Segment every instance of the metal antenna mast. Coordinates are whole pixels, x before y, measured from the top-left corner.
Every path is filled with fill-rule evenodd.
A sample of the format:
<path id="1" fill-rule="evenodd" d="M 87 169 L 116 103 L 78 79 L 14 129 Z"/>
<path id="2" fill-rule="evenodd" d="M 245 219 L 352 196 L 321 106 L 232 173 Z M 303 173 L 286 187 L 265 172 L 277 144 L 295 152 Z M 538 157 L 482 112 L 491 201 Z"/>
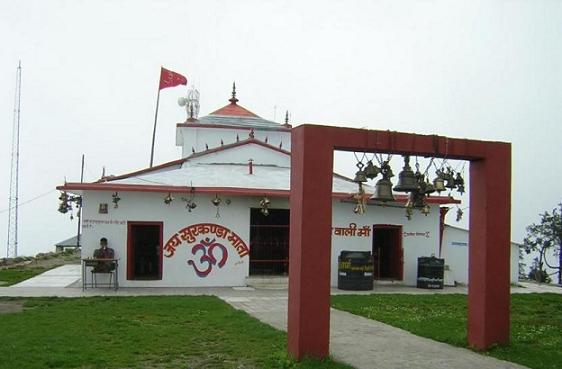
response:
<path id="1" fill-rule="evenodd" d="M 13 122 L 12 139 L 11 166 L 10 176 L 8 229 L 7 246 L 7 257 L 16 257 L 18 254 L 18 188 L 19 166 L 19 149 L 20 127 L 21 86 L 21 61 L 19 61 L 16 76 L 16 84 L 14 110 Z"/>

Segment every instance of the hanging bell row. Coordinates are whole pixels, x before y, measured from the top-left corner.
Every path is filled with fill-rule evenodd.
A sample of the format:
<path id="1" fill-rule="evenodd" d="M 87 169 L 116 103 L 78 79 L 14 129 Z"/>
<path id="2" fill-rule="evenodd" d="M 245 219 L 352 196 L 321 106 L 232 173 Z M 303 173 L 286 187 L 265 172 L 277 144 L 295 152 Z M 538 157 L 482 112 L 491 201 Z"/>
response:
<path id="1" fill-rule="evenodd" d="M 446 172 L 437 169 L 436 173 L 437 177 L 434 179 L 433 184 L 435 191 L 440 192 L 444 191 L 447 189 L 451 190 L 455 189 L 461 194 L 465 193 L 465 182 L 460 172 L 455 173 L 451 168 L 448 168 Z"/>
<path id="2" fill-rule="evenodd" d="M 429 215 L 430 209 L 425 200 L 426 196 L 436 192 L 440 193 L 449 189 L 456 189 L 459 193 L 463 194 L 465 190 L 464 184 L 464 180 L 459 172 L 455 173 L 450 167 L 446 171 L 440 170 L 436 171 L 436 178 L 431 182 L 425 175 L 420 172 L 418 164 L 416 162 L 416 172 L 413 171 L 410 165 L 410 155 L 404 155 L 404 166 L 398 176 L 398 182 L 394 188 L 391 179 L 394 175 L 388 161 L 384 161 L 379 168 L 370 159 L 366 166 L 361 162 L 356 164 L 358 169 L 356 173 L 353 181 L 361 185 L 370 179 L 374 179 L 379 173 L 383 177 L 377 181 L 371 200 L 385 202 L 394 201 L 393 190 L 397 192 L 405 192 L 410 194 L 406 208 L 408 217 L 411 217 L 412 209 L 417 208 L 425 215 Z M 361 209 L 356 209 L 356 213 L 362 213 Z"/>
<path id="3" fill-rule="evenodd" d="M 355 175 L 354 182 L 359 183 L 365 183 L 368 179 L 372 180 L 381 172 L 381 168 L 377 167 L 370 159 L 365 166 L 361 161 L 356 164 L 358 170 Z"/>

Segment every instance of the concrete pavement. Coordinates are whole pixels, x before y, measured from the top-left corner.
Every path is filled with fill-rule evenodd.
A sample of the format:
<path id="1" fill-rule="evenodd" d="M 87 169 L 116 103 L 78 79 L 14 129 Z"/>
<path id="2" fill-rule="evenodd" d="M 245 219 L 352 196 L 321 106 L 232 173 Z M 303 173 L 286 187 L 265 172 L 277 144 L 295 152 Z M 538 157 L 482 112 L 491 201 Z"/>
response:
<path id="1" fill-rule="evenodd" d="M 358 369 L 475 369 L 522 369 L 526 367 L 475 353 L 471 351 L 417 336 L 403 330 L 372 320 L 361 317 L 342 311 L 331 309 L 330 326 L 330 353 L 337 360 L 351 365 Z M 228 297 L 219 296 L 234 307 L 245 311 L 259 320 L 276 328 L 286 331 L 287 321 L 287 296 L 232 296 Z"/>
<path id="2" fill-rule="evenodd" d="M 39 275 L 21 282 L 10 287 L 11 288 L 15 288 L 28 287 L 33 288 L 56 287 L 66 287 L 71 285 L 81 278 L 81 268 L 79 264 L 68 264 L 47 271 Z"/>

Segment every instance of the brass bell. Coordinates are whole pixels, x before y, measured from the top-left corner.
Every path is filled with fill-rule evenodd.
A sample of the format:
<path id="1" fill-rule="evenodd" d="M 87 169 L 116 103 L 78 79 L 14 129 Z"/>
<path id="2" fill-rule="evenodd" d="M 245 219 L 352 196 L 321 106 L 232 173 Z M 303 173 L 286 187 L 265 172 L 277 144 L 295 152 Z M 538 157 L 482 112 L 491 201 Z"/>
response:
<path id="1" fill-rule="evenodd" d="M 413 213 L 413 204 L 412 204 L 409 199 L 405 206 L 406 212 L 406 218 L 409 220 L 411 220 Z"/>
<path id="2" fill-rule="evenodd" d="M 411 193 L 410 191 L 408 203 L 411 204 L 411 207 L 419 209 L 423 208 L 425 206 L 424 195 L 417 191 L 412 191 Z"/>
<path id="3" fill-rule="evenodd" d="M 382 178 L 376 183 L 375 188 L 374 194 L 372 195 L 370 199 L 373 200 L 386 202 L 389 201 L 395 201 L 392 192 L 392 182 L 387 178 Z"/>
<path id="4" fill-rule="evenodd" d="M 216 194 L 214 199 L 211 200 L 212 204 L 217 207 L 221 204 L 222 200 L 222 199 L 218 197 L 218 194 Z"/>
<path id="5" fill-rule="evenodd" d="M 359 170 L 356 173 L 355 177 L 353 181 L 357 183 L 363 183 L 367 182 L 367 177 L 365 172 L 363 169 L 364 164 L 360 162 L 355 166 L 357 166 Z"/>
<path id="6" fill-rule="evenodd" d="M 365 207 L 363 203 L 359 202 L 360 203 L 357 203 L 353 211 L 357 214 L 362 215 L 365 213 Z"/>
<path id="7" fill-rule="evenodd" d="M 169 194 L 164 198 L 164 203 L 169 206 L 172 202 L 174 199 L 174 197 L 172 197 L 171 193 L 167 193 Z"/>
<path id="8" fill-rule="evenodd" d="M 439 193 L 446 190 L 445 184 L 444 181 L 444 177 L 442 171 L 438 170 L 437 169 L 436 175 L 437 173 L 437 177 L 434 179 L 433 184 L 434 190 L 438 192 Z"/>
<path id="9" fill-rule="evenodd" d="M 446 179 L 445 187 L 450 189 L 454 189 L 456 188 L 455 179 L 453 172 L 449 169 L 447 173 L 445 173 L 445 181 Z"/>
<path id="10" fill-rule="evenodd" d="M 462 219 L 463 215 L 463 213 L 462 209 L 458 208 L 457 207 L 456 220 L 458 222 Z"/>
<path id="11" fill-rule="evenodd" d="M 373 163 L 370 159 L 367 163 L 367 166 L 366 166 L 364 171 L 367 178 L 372 179 L 374 179 L 380 172 L 380 168 L 373 164 Z"/>
<path id="12" fill-rule="evenodd" d="M 409 161 L 410 159 L 408 155 L 404 155 L 404 165 L 403 169 L 399 174 L 399 179 L 398 183 L 394 188 L 395 191 L 402 192 L 408 192 L 416 190 L 419 188 L 416 178 L 414 173 L 409 165 Z"/>
<path id="13" fill-rule="evenodd" d="M 64 214 L 68 212 L 68 208 L 65 202 L 61 202 L 59 206 L 58 211 L 63 214 Z"/>
<path id="14" fill-rule="evenodd" d="M 381 164 L 380 171 L 383 178 L 388 179 L 389 179 L 395 176 L 394 175 L 391 168 L 389 164 L 389 160 L 385 161 Z"/>
<path id="15" fill-rule="evenodd" d="M 268 196 L 264 196 L 260 201 L 260 206 L 266 206 L 270 205 L 270 201 L 269 198 L 266 197 Z"/>
<path id="16" fill-rule="evenodd" d="M 426 216 L 430 213 L 430 209 L 431 209 L 429 205 L 426 204 L 421 210 L 421 213 L 425 215 Z"/>
<path id="17" fill-rule="evenodd" d="M 424 183 L 424 190 L 423 192 L 427 195 L 431 194 L 435 192 L 435 189 L 433 184 L 428 181 L 430 180 L 426 180 Z"/>
<path id="18" fill-rule="evenodd" d="M 454 181 L 455 184 L 459 193 L 462 194 L 465 192 L 464 181 L 460 173 L 457 173 L 456 177 Z"/>

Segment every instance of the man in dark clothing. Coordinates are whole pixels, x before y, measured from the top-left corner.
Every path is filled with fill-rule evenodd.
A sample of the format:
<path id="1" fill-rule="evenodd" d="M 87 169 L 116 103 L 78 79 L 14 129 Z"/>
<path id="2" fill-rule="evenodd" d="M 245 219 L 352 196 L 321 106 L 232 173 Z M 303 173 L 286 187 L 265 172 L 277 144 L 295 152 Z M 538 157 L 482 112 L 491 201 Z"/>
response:
<path id="1" fill-rule="evenodd" d="M 113 249 L 108 247 L 107 239 L 104 237 L 100 239 L 100 248 L 95 250 L 93 255 L 94 259 L 114 259 L 115 253 Z M 112 261 L 98 261 L 94 267 L 92 272 L 99 273 L 105 273 L 113 271 L 115 268 L 115 263 Z"/>

